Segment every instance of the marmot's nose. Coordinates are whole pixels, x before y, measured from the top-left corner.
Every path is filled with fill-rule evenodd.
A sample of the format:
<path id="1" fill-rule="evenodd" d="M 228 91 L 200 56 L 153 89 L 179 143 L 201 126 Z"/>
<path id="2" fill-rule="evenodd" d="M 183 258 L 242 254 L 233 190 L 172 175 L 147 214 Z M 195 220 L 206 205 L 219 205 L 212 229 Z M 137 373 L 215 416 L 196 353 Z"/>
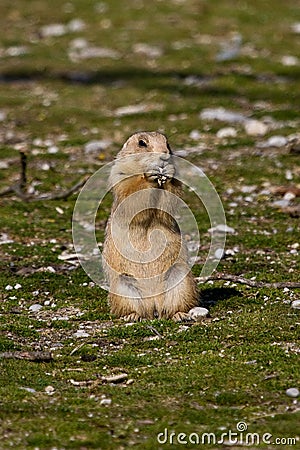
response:
<path id="1" fill-rule="evenodd" d="M 160 155 L 160 159 L 163 161 L 167 161 L 169 160 L 171 155 L 168 153 L 163 153 Z"/>

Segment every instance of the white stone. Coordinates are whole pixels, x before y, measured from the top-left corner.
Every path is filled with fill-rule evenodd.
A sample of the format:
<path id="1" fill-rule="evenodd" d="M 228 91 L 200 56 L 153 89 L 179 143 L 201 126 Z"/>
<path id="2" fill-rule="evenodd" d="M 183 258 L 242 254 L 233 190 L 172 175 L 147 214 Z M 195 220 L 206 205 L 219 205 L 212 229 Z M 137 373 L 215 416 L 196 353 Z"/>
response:
<path id="1" fill-rule="evenodd" d="M 218 130 L 217 135 L 217 137 L 221 139 L 231 137 L 236 137 L 237 135 L 237 131 L 235 128 L 231 127 L 225 127 Z"/>
<path id="2" fill-rule="evenodd" d="M 67 33 L 67 28 L 65 25 L 61 24 L 51 24 L 43 26 L 40 30 L 41 34 L 44 37 L 58 37 L 62 36 Z"/>
<path id="3" fill-rule="evenodd" d="M 52 386 L 50 385 L 45 387 L 45 392 L 49 395 L 53 395 L 55 391 L 55 388 Z"/>
<path id="4" fill-rule="evenodd" d="M 110 406 L 112 404 L 112 400 L 109 398 L 104 398 L 100 401 L 100 405 L 106 406 Z"/>
<path id="5" fill-rule="evenodd" d="M 200 321 L 205 318 L 209 315 L 209 313 L 208 309 L 201 307 L 194 307 L 189 311 L 188 316 L 192 319 L 196 321 Z"/>
<path id="6" fill-rule="evenodd" d="M 274 147 L 282 147 L 287 144 L 288 140 L 283 136 L 273 136 L 269 138 L 267 142 L 269 146 Z"/>
<path id="7" fill-rule="evenodd" d="M 103 139 L 104 140 L 92 140 L 85 144 L 84 149 L 85 153 L 87 154 L 92 153 L 96 153 L 106 149 L 111 145 L 111 142 L 112 141 Z"/>
<path id="8" fill-rule="evenodd" d="M 243 114 L 228 110 L 222 107 L 218 107 L 220 108 L 204 108 L 200 114 L 200 119 L 205 120 L 215 120 L 232 123 L 241 123 L 245 122 L 246 118 Z"/>
<path id="9" fill-rule="evenodd" d="M 200 131 L 196 130 L 192 130 L 189 135 L 190 138 L 194 140 L 199 140 L 201 139 L 201 135 Z"/>
<path id="10" fill-rule="evenodd" d="M 250 119 L 252 120 L 247 120 L 244 125 L 244 128 L 248 136 L 261 136 L 265 135 L 268 131 L 268 126 L 262 122 L 258 120 Z"/>
<path id="11" fill-rule="evenodd" d="M 77 332 L 72 335 L 77 338 L 83 338 L 88 337 L 91 335 L 83 330 L 78 330 Z"/>
<path id="12" fill-rule="evenodd" d="M 300 22 L 294 22 L 296 23 L 292 24 L 291 28 L 294 33 L 299 34 L 300 34 Z"/>
<path id="13" fill-rule="evenodd" d="M 291 307 L 295 309 L 300 309 L 300 300 L 295 300 L 291 303 Z"/>
<path id="14" fill-rule="evenodd" d="M 285 66 L 291 67 L 292 66 L 297 66 L 299 63 L 299 58 L 295 56 L 290 55 L 286 55 L 281 58 L 281 63 Z"/>
<path id="15" fill-rule="evenodd" d="M 300 394 L 300 392 L 298 388 L 290 388 L 286 390 L 286 395 L 290 396 L 288 397 L 297 398 Z"/>
<path id="16" fill-rule="evenodd" d="M 34 304 L 29 307 L 29 311 L 34 312 L 38 312 L 41 308 L 42 310 L 42 305 L 38 304 Z"/>
<path id="17" fill-rule="evenodd" d="M 222 258 L 224 254 L 224 249 L 222 248 L 220 248 L 216 250 L 214 254 L 217 259 L 222 259 Z"/>
<path id="18" fill-rule="evenodd" d="M 0 111 L 0 122 L 3 122 L 6 118 L 7 116 L 5 112 L 4 111 Z"/>
<path id="19" fill-rule="evenodd" d="M 235 229 L 226 225 L 227 224 L 220 224 L 216 226 L 209 229 L 208 232 L 210 233 L 214 233 L 214 232 L 234 234 L 235 233 Z"/>

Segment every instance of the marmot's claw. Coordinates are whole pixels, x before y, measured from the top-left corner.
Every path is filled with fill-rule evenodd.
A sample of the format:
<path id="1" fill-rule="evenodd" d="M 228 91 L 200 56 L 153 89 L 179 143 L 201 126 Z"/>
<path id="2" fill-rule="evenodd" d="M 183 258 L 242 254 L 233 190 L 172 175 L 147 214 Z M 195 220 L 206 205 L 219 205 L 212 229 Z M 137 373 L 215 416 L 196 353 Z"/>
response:
<path id="1" fill-rule="evenodd" d="M 188 315 L 190 314 L 182 312 L 177 312 L 172 316 L 172 320 L 176 322 L 184 322 L 182 321 L 188 322 L 186 321 L 190 322 L 194 320 Z"/>
<path id="2" fill-rule="evenodd" d="M 123 320 L 127 322 L 138 322 L 142 320 L 143 320 L 141 316 L 140 316 L 136 313 L 132 313 L 128 315 L 122 317 Z"/>

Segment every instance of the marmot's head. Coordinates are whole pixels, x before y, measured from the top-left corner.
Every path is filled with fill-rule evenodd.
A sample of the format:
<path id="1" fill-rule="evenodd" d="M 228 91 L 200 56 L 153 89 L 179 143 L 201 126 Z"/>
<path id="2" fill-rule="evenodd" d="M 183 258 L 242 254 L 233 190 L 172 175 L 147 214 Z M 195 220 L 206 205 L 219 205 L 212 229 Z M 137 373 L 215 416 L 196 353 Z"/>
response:
<path id="1" fill-rule="evenodd" d="M 162 134 L 158 132 L 137 132 L 128 138 L 118 155 L 120 157 L 121 157 L 137 153 L 144 153 L 144 152 L 172 154 L 167 138 Z"/>

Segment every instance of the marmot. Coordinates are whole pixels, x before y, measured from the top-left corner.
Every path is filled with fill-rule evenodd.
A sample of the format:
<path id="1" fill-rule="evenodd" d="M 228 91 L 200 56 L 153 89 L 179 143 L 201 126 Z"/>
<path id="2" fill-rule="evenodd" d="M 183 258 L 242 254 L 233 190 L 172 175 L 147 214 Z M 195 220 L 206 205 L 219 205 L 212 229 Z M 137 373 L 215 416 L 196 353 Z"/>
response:
<path id="1" fill-rule="evenodd" d="M 182 188 L 181 182 L 176 179 L 176 169 L 167 139 L 163 134 L 156 132 L 139 132 L 132 135 L 126 142 L 117 156 L 110 174 L 109 182 L 114 198 L 110 217 L 107 224 L 103 252 L 103 262 L 109 282 L 109 301 L 112 314 L 130 321 L 138 321 L 144 319 L 164 318 L 179 321 L 185 319 L 189 310 L 198 304 L 197 288 L 187 262 L 187 254 L 178 225 L 173 217 L 176 213 Z"/>

